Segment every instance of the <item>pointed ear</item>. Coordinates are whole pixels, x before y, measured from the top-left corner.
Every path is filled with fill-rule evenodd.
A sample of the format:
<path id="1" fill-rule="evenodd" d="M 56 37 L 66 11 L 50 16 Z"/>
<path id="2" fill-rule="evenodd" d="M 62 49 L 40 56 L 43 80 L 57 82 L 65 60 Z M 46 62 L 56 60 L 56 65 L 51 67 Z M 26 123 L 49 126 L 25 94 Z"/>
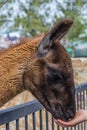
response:
<path id="1" fill-rule="evenodd" d="M 64 20 L 54 26 L 50 32 L 51 36 L 50 34 L 50 40 L 61 40 L 62 37 L 63 39 L 63 37 L 69 30 L 73 23 L 73 21 L 71 20 Z"/>
<path id="2" fill-rule="evenodd" d="M 64 20 L 60 22 L 54 26 L 51 30 L 51 31 L 48 32 L 44 37 L 40 43 L 38 47 L 38 54 L 41 56 L 43 56 L 47 54 L 50 50 L 51 49 L 55 46 L 56 45 L 54 45 L 56 40 L 59 41 L 60 41 L 63 36 L 68 32 L 73 23 L 73 21 L 69 20 Z"/>

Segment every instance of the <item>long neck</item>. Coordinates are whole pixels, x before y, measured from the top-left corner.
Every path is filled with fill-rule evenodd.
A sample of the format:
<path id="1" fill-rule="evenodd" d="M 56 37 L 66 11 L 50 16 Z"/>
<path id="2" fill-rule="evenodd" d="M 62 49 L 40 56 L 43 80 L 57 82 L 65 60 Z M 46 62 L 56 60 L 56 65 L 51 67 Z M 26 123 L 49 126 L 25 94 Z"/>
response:
<path id="1" fill-rule="evenodd" d="M 35 52 L 38 44 L 42 37 L 43 36 L 27 41 L 25 41 L 25 43 L 18 45 L 7 50 L 1 53 L 0 54 L 0 106 L 1 106 L 9 100 L 11 99 L 18 94 L 24 90 L 22 78 L 24 70 L 27 66 L 27 62 L 29 62 L 30 61 L 32 56 Z"/>

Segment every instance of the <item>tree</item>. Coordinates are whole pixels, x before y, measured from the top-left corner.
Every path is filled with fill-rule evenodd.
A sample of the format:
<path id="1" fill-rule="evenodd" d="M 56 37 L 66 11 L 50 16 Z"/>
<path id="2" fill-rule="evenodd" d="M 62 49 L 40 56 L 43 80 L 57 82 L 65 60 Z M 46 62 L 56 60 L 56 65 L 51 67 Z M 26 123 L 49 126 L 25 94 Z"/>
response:
<path id="1" fill-rule="evenodd" d="M 59 20 L 60 19 L 66 18 L 71 19 L 74 21 L 74 26 L 73 24 L 72 28 L 68 34 L 68 38 L 71 40 L 77 40 L 79 38 L 80 34 L 83 34 L 85 30 L 86 28 L 87 30 L 87 26 L 86 26 L 84 17 L 82 15 L 82 10 L 85 4 L 87 4 L 87 2 L 86 1 L 78 0 L 80 1 L 76 0 L 70 0 L 72 1 L 67 0 L 63 0 L 64 5 L 63 3 L 63 5 L 57 1 L 56 1 L 58 9 L 62 12 L 62 16 L 61 17 L 57 16 L 55 17 L 55 21 Z"/>
<path id="2" fill-rule="evenodd" d="M 2 12 L 0 15 L 0 24 L 1 28 L 0 29 L 8 27 L 7 28 L 11 31 L 19 30 L 21 31 L 23 35 L 33 36 L 39 33 L 45 32 L 50 29 L 53 25 L 53 24 L 62 19 L 67 18 L 74 20 L 74 25 L 71 30 L 69 34 L 68 32 L 68 37 L 70 40 L 74 39 L 78 39 L 80 35 L 84 33 L 87 28 L 86 25 L 87 24 L 85 19 L 83 16 L 83 7 L 86 11 L 86 7 L 87 3 L 86 0 L 70 0 L 72 1 L 66 0 L 62 0 L 62 2 L 57 0 L 27 0 L 23 1 L 19 0 L 3 0 L 0 2 L 1 12 Z"/>
<path id="3" fill-rule="evenodd" d="M 6 7 L 4 6 L 8 6 L 7 9 L 8 9 L 6 13 L 7 14 L 4 14 L 0 15 L 1 19 L 3 20 L 1 22 L 0 20 L 0 25 L 1 25 L 5 26 L 7 22 L 8 24 L 8 28 L 10 31 L 21 30 L 22 34 L 25 35 L 31 35 L 33 36 L 41 32 L 44 32 L 48 30 L 49 24 L 46 24 L 46 27 L 44 22 L 42 16 L 39 16 L 38 11 L 38 7 L 42 4 L 44 3 L 42 2 L 47 2 L 50 0 L 41 0 L 43 1 L 39 0 L 38 1 L 34 0 L 26 0 L 23 4 L 23 0 L 21 3 L 21 0 L 18 1 L 16 0 L 13 1 L 11 0 L 9 4 L 9 2 L 6 3 L 2 2 L 4 3 L 0 6 L 2 6 L 2 10 Z M 16 4 L 17 6 L 17 10 L 13 9 L 13 8 Z"/>

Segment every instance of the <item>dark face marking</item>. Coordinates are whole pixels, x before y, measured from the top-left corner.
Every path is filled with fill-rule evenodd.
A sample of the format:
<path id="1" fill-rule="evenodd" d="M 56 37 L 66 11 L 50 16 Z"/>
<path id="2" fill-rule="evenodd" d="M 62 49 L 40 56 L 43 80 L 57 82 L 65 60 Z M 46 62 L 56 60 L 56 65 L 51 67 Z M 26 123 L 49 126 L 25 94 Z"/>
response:
<path id="1" fill-rule="evenodd" d="M 59 42 L 59 41 L 65 34 L 69 29 L 72 24 L 72 21 L 66 20 L 65 20 L 56 25 L 49 33 L 48 32 L 44 38 L 43 38 L 38 47 L 35 58 L 29 63 L 27 68 L 24 73 L 23 77 L 23 81 L 26 88 L 27 89 L 43 104 L 48 111 L 52 113 L 53 117 L 57 119 L 59 118 L 63 120 L 68 120 L 69 118 L 73 118 L 75 114 L 75 90 L 73 78 L 73 73 L 71 60 L 69 56 L 64 48 Z"/>
<path id="2" fill-rule="evenodd" d="M 49 85 L 53 84 L 57 84 L 58 82 L 58 84 L 64 82 L 64 80 L 66 77 L 66 75 L 59 71 L 57 70 L 59 69 L 55 69 L 53 68 L 49 67 L 47 68 L 48 72 L 49 73 L 47 79 L 48 77 L 48 81 Z"/>

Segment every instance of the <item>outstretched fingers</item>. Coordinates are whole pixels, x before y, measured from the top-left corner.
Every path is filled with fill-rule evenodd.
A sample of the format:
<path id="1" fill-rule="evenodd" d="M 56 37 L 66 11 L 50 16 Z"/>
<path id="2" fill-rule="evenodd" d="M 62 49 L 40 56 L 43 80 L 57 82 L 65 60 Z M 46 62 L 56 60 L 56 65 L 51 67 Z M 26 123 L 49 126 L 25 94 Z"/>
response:
<path id="1" fill-rule="evenodd" d="M 77 124 L 82 122 L 86 120 L 87 120 L 87 111 L 83 110 L 79 110 L 78 112 L 77 110 L 75 117 L 71 120 L 67 122 L 60 120 L 61 119 L 55 120 L 55 122 L 63 127 L 71 127 L 77 125 Z"/>
<path id="2" fill-rule="evenodd" d="M 71 121 L 67 122 L 57 119 L 59 120 L 55 120 L 55 122 L 59 125 L 63 127 L 71 127 L 76 125 L 76 122 L 75 121 Z"/>

